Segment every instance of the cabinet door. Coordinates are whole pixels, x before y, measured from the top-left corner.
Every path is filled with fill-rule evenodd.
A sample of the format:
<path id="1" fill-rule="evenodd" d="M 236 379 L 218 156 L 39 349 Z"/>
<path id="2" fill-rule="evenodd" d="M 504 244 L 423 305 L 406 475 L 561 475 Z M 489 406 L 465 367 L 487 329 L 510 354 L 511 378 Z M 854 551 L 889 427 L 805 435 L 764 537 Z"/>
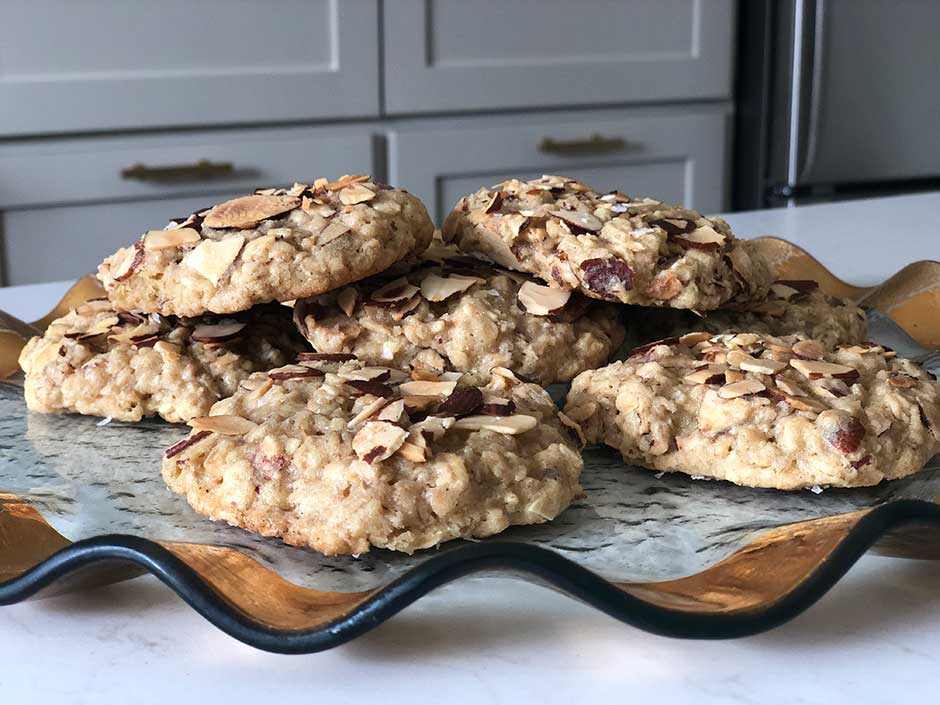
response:
<path id="1" fill-rule="evenodd" d="M 4 284 L 21 284 L 73 278 L 92 272 L 103 257 L 149 229 L 162 228 L 169 219 L 251 191 L 254 187 L 285 185 L 324 176 L 335 178 L 345 173 L 374 173 L 374 125 L 358 125 L 339 128 L 301 128 L 174 134 L 129 138 L 100 138 L 0 144 L 0 258 Z M 205 173 L 190 168 L 203 160 L 216 170 Z M 136 176 L 124 179 L 122 172 Z"/>
<path id="2" fill-rule="evenodd" d="M 388 113 L 401 113 L 519 107 L 636 102 L 730 97 L 734 31 L 735 0 L 506 0 L 484 3 L 461 0 L 395 0 L 384 11 L 385 105 Z"/>
<path id="3" fill-rule="evenodd" d="M 390 181 L 410 190 L 423 199 L 439 225 L 459 197 L 511 177 L 534 178 L 546 172 L 574 177 L 601 191 L 617 189 L 633 196 L 650 196 L 712 212 L 723 210 L 726 187 L 727 115 L 719 109 L 691 111 L 669 111 L 564 113 L 508 118 L 463 119 L 452 128 L 441 122 L 403 125 L 390 134 Z"/>
<path id="4" fill-rule="evenodd" d="M 377 0 L 272 0 L 263 3 L 240 0 L 162 0 L 155 2 L 116 0 L 7 0 L 0 21 L 0 135 L 287 120 L 374 115 L 378 113 Z"/>

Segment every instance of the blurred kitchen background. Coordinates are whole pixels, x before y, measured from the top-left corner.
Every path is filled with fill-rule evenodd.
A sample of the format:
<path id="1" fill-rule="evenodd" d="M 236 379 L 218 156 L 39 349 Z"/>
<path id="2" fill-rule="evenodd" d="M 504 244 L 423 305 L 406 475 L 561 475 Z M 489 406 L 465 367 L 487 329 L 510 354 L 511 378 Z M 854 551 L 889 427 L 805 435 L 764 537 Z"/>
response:
<path id="1" fill-rule="evenodd" d="M 438 223 L 460 195 L 511 176 L 570 175 L 595 186 L 685 203 L 706 212 L 750 209 L 940 188 L 940 0 L 299 0 L 0 0 L 0 284 L 21 284 L 75 277 L 91 271 L 105 254 L 176 217 L 254 188 L 347 173 L 368 173 L 420 195 Z"/>

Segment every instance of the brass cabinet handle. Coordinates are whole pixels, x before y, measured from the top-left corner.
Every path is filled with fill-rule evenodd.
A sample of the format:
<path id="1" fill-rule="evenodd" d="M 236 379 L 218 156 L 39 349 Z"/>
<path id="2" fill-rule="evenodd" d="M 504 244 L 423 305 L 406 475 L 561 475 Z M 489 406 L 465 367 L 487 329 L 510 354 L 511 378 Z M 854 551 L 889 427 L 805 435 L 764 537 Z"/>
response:
<path id="1" fill-rule="evenodd" d="M 234 174 L 234 165 L 230 162 L 214 162 L 203 159 L 191 164 L 184 164 L 160 166 L 149 166 L 142 163 L 137 163 L 121 170 L 121 178 L 128 180 L 153 181 L 206 180 Z"/>
<path id="2" fill-rule="evenodd" d="M 565 141 L 557 140 L 547 137 L 542 140 L 538 147 L 541 152 L 548 153 L 566 155 L 595 154 L 602 154 L 620 151 L 626 148 L 626 141 L 619 137 L 605 137 L 596 133 L 587 138 Z"/>

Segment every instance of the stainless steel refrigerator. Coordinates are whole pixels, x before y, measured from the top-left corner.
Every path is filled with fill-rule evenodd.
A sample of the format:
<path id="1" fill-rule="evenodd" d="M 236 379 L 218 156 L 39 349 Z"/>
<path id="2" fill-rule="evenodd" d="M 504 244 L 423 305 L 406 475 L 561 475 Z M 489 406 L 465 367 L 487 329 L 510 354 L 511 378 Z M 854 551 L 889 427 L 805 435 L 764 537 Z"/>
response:
<path id="1" fill-rule="evenodd" d="M 741 0 L 733 190 L 733 205 L 737 210 L 925 190 L 940 189 L 940 0 Z"/>

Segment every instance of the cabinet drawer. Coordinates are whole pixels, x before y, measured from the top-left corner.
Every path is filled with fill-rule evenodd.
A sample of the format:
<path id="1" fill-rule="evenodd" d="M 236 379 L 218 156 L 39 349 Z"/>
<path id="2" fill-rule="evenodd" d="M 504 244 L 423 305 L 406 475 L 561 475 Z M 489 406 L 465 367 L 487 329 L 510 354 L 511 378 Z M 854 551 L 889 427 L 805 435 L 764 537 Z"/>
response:
<path id="1" fill-rule="evenodd" d="M 602 191 L 617 189 L 634 196 L 646 195 L 691 206 L 710 213 L 723 209 L 726 190 L 727 116 L 720 108 L 682 111 L 611 111 L 461 120 L 454 128 L 438 121 L 400 126 L 390 137 L 390 180 L 402 184 L 424 200 L 438 224 L 461 196 L 510 177 L 534 178 L 546 172 L 577 178 Z"/>
<path id="2" fill-rule="evenodd" d="M 505 0 L 486 4 L 461 0 L 397 0 L 384 13 L 385 97 L 387 113 L 404 113 L 536 106 L 573 106 L 581 104 L 643 102 L 679 99 L 730 97 L 734 36 L 735 0 Z"/>
<path id="3" fill-rule="evenodd" d="M 374 115 L 378 114 L 378 0 L 271 0 L 262 3 L 239 0 L 163 0 L 156 2 L 45 0 L 7 0 L 0 23 L 0 135 L 90 131 L 110 129 L 235 123 Z"/>
<path id="4" fill-rule="evenodd" d="M 353 128 L 261 130 L 132 138 L 103 138 L 0 145 L 0 256 L 4 284 L 21 284 L 77 277 L 94 270 L 104 256 L 149 229 L 163 227 L 169 219 L 250 191 L 257 187 L 289 184 L 322 176 L 336 177 L 344 173 L 368 173 L 384 178 L 375 172 L 372 126 L 362 125 Z M 144 175 L 170 167 L 191 164 L 205 159 L 217 165 L 231 163 L 232 170 L 207 179 L 138 180 L 121 178 L 121 171 L 142 164 Z"/>

